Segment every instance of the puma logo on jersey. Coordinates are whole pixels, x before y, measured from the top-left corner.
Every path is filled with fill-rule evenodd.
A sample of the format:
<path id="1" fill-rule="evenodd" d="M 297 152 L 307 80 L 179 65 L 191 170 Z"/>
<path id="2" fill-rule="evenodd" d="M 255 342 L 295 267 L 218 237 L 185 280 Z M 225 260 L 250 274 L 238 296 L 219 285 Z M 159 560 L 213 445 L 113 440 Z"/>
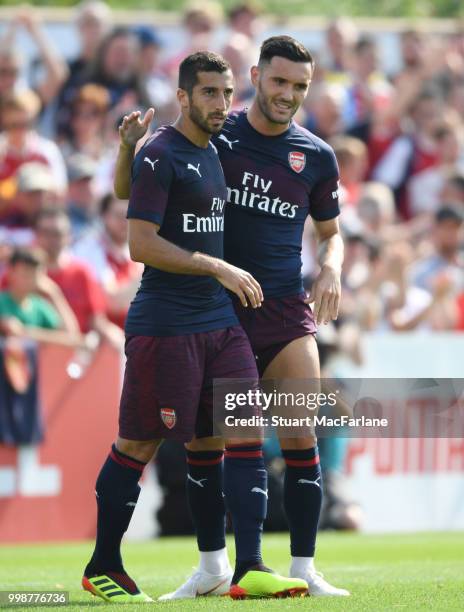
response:
<path id="1" fill-rule="evenodd" d="M 144 159 L 143 161 L 147 163 L 151 166 L 153 171 L 154 171 L 154 168 L 155 164 L 160 160 L 156 159 L 155 161 L 150 160 L 148 157 L 144 157 Z"/>
<path id="2" fill-rule="evenodd" d="M 219 135 L 218 139 L 222 140 L 225 142 L 226 142 L 230 149 L 231 150 L 233 149 L 232 145 L 239 142 L 239 140 L 230 141 L 225 135 L 221 134 L 222 135 Z"/>
<path id="3" fill-rule="evenodd" d="M 195 166 L 189 163 L 187 166 L 188 171 L 189 170 L 192 170 L 198 174 L 201 179 L 202 176 L 199 170 L 200 164 L 197 165 L 199 166 Z"/>

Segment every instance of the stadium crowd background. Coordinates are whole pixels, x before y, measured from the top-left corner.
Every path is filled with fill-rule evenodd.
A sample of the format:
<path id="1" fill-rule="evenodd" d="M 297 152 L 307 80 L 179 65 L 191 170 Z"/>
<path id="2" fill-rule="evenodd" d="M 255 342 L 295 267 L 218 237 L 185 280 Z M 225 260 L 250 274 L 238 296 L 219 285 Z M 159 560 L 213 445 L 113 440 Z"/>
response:
<path id="1" fill-rule="evenodd" d="M 21 337 L 76 346 L 78 356 L 68 374 L 77 376 L 100 341 L 122 350 L 124 318 L 141 276 L 140 266 L 130 260 L 127 241 L 126 202 L 117 200 L 111 192 L 118 140 L 117 127 L 126 112 L 155 106 L 155 126 L 174 120 L 177 113 L 175 77 L 180 60 L 190 52 L 206 48 L 219 51 L 230 61 L 236 78 L 235 108 L 245 107 L 253 95 L 248 76 L 266 32 L 260 11 L 252 4 L 239 4 L 224 16 L 219 4 L 202 2 L 187 9 L 181 18 L 182 43 L 166 48 L 161 29 L 147 23 L 136 27 L 114 26 L 112 10 L 104 2 L 84 2 L 76 6 L 73 26 L 80 42 L 80 52 L 69 62 L 65 51 L 48 36 L 33 8 L 21 8 L 4 28 L 0 37 L 0 322 L 5 347 L 14 349 Z M 411 28 L 397 34 L 401 65 L 393 72 L 381 62 L 377 37 L 359 30 L 347 17 L 327 22 L 322 46 L 312 49 L 317 64 L 308 99 L 294 119 L 333 145 L 340 167 L 341 224 L 345 241 L 343 296 L 339 321 L 320 328 L 319 341 L 322 357 L 330 373 L 329 355 L 340 351 L 356 363 L 363 362 L 360 340 L 363 332 L 464 330 L 464 31 L 459 29 L 435 36 Z M 303 247 L 303 271 L 308 288 L 316 271 L 315 245 L 309 223 Z M 27 66 L 16 43 L 19 32 L 33 43 L 37 54 Z M 218 44 L 215 32 L 225 18 L 225 35 Z M 17 305 L 28 294 L 35 295 L 24 309 Z"/>

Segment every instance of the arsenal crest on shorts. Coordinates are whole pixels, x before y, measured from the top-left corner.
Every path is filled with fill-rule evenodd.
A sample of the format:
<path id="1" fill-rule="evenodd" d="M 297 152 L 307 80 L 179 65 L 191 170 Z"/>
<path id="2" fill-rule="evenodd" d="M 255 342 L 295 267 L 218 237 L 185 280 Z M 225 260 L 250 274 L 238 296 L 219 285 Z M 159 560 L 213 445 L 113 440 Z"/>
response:
<path id="1" fill-rule="evenodd" d="M 170 408 L 161 408 L 160 411 L 161 418 L 164 424 L 168 429 L 172 429 L 175 426 L 176 422 L 176 413 L 174 409 Z"/>
<path id="2" fill-rule="evenodd" d="M 305 167 L 306 163 L 306 155 L 303 153 L 294 151 L 289 153 L 288 157 L 290 166 L 296 173 L 301 173 Z"/>

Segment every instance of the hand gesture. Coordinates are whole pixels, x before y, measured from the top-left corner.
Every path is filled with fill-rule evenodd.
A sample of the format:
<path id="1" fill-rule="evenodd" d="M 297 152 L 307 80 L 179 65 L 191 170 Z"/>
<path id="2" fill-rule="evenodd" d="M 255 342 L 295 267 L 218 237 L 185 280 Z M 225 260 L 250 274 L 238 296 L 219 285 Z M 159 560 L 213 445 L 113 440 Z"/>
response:
<path id="1" fill-rule="evenodd" d="M 140 111 L 136 111 L 124 116 L 122 124 L 119 127 L 119 136 L 121 145 L 132 148 L 136 146 L 137 142 L 145 135 L 153 119 L 155 112 L 154 108 L 149 108 L 146 112 L 142 120 Z"/>

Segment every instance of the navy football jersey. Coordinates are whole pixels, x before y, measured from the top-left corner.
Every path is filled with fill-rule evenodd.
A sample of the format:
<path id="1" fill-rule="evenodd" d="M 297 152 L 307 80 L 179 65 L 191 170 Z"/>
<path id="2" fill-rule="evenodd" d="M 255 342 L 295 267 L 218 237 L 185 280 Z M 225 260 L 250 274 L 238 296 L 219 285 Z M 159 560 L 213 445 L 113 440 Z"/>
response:
<path id="1" fill-rule="evenodd" d="M 171 125 L 159 129 L 140 150 L 133 163 L 131 192 L 127 218 L 146 220 L 160 226 L 159 235 L 174 244 L 191 252 L 197 251 L 219 258 L 223 257 L 224 208 L 226 197 L 226 187 L 223 173 L 215 147 L 210 142 L 207 148 L 197 147 Z M 238 324 L 231 302 L 223 286 L 215 279 L 209 276 L 174 274 L 146 265 L 140 287 L 129 309 L 126 324 L 126 334 L 162 336 L 181 335 L 220 329 Z"/>
<path id="2" fill-rule="evenodd" d="M 265 297 L 285 297 L 300 293 L 303 289 L 301 274 L 301 249 L 304 224 L 308 214 L 317 221 L 329 220 L 339 215 L 338 196 L 338 166 L 332 149 L 322 140 L 293 122 L 283 134 L 276 136 L 265 136 L 256 131 L 249 123 L 245 110 L 229 116 L 221 133 L 213 139 L 217 148 L 226 179 L 227 189 L 227 202 L 225 218 L 224 254 L 227 261 L 250 272 L 262 286 Z"/>

